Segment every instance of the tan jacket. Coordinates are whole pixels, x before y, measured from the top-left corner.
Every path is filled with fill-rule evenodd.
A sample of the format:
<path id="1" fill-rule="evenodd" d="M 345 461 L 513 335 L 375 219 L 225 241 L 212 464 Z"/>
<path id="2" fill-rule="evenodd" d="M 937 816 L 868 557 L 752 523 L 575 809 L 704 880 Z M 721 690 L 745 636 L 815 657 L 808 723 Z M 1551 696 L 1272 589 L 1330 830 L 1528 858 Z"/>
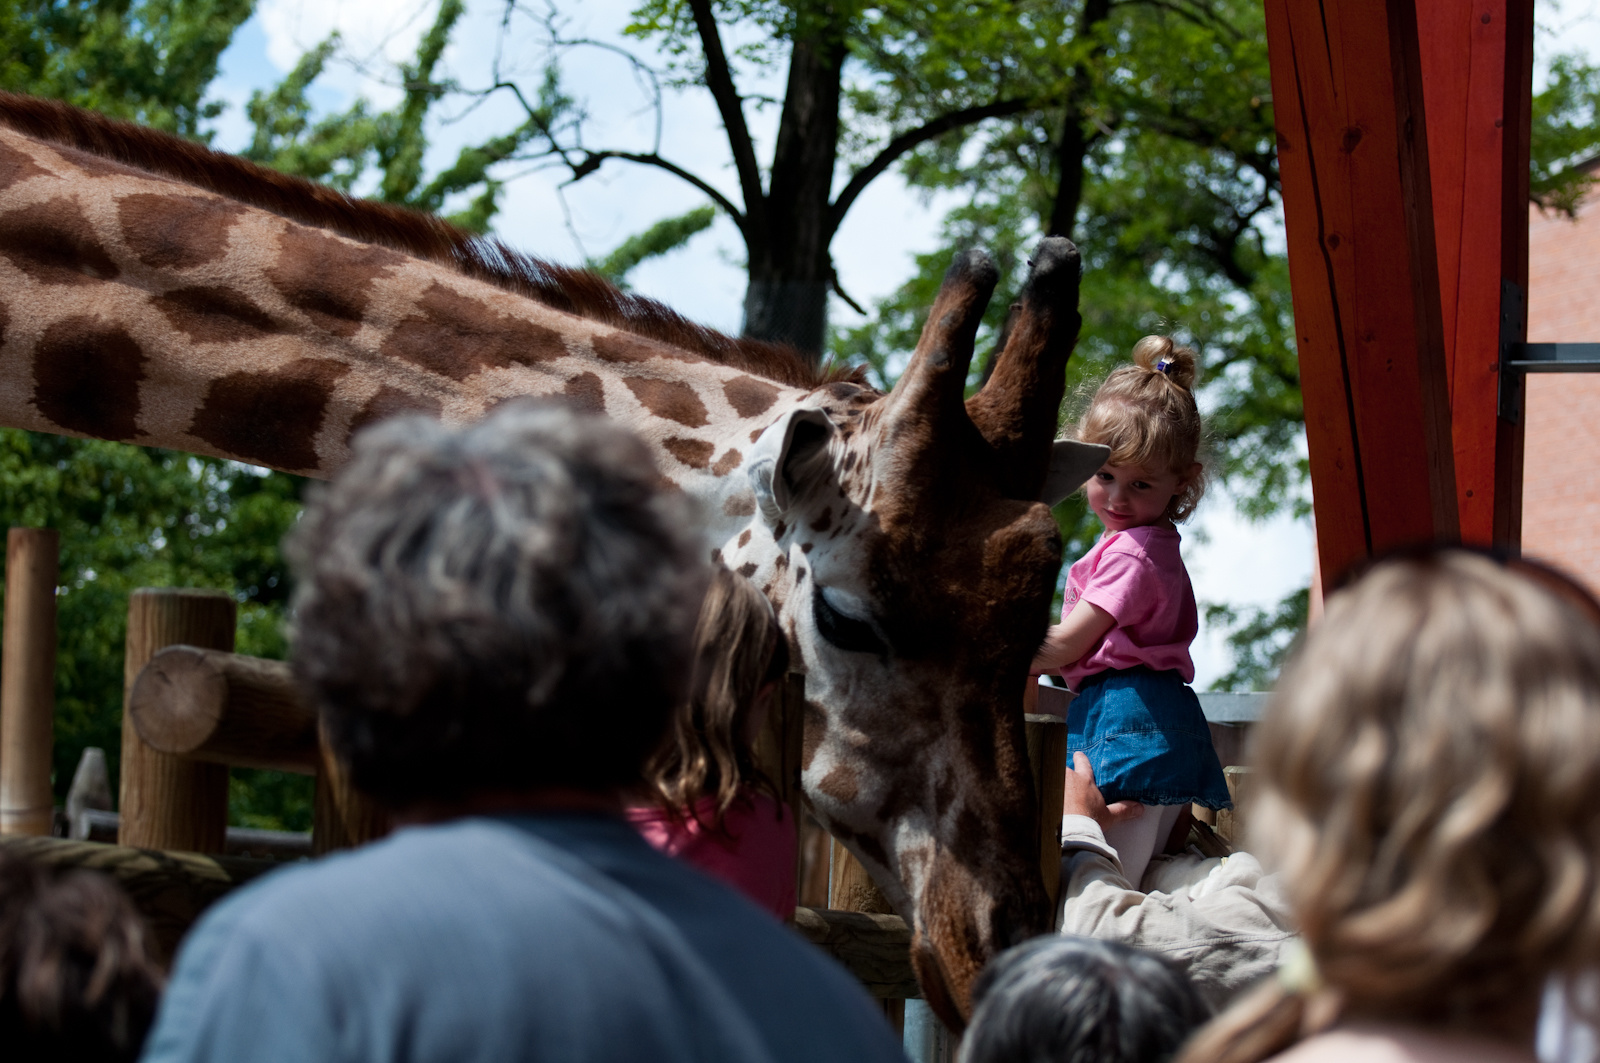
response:
<path id="1" fill-rule="evenodd" d="M 1123 876 L 1121 865 L 1096 821 L 1082 815 L 1063 818 L 1062 887 L 1059 924 L 1060 933 L 1119 941 L 1155 952 L 1183 969 L 1209 1007 L 1220 1011 L 1237 993 L 1276 971 L 1283 946 L 1293 938 L 1288 901 L 1277 875 L 1267 875 L 1248 852 L 1210 860 L 1193 853 L 1153 858 L 1141 882 L 1145 892 L 1134 889 Z"/>

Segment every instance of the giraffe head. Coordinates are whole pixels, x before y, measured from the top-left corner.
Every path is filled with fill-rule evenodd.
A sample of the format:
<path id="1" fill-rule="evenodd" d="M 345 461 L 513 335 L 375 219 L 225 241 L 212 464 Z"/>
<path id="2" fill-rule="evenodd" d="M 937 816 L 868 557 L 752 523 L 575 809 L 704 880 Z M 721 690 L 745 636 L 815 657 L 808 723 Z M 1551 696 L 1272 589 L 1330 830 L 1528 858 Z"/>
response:
<path id="1" fill-rule="evenodd" d="M 1050 929 L 1050 912 L 1037 860 L 1035 803 L 1024 742 L 1021 700 L 1030 661 L 1045 631 L 1061 556 L 1059 533 L 1043 497 L 1075 488 L 1104 460 L 1104 449 L 1053 443 L 1066 361 L 1077 336 L 1078 253 L 1067 240 L 1051 239 L 1038 250 L 1008 341 L 983 392 L 962 401 L 977 325 L 997 279 L 994 266 L 980 251 L 959 255 L 947 274 L 910 365 L 890 395 L 851 384 L 832 384 L 764 431 L 745 466 L 757 501 L 752 535 L 740 537 L 749 557 L 773 558 L 766 584 L 807 676 L 803 780 L 818 817 L 864 862 L 914 929 L 913 961 L 927 997 L 948 1025 L 961 1027 L 970 981 L 994 951 Z"/>

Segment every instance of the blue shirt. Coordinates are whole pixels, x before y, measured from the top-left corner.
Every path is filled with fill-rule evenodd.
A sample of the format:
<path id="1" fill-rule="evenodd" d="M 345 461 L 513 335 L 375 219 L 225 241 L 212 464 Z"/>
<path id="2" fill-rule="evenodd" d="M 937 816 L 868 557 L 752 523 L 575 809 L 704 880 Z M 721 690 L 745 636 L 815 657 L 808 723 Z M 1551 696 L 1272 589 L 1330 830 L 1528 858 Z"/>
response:
<path id="1" fill-rule="evenodd" d="M 467 819 L 402 830 L 382 842 L 273 874 L 231 895 L 206 914 L 185 942 L 143 1058 L 147 1061 L 453 1061 L 457 1063 L 546 1060 L 795 1061 L 905 1059 L 896 1038 L 868 996 L 833 960 L 728 888 L 653 850 L 621 820 L 586 814 Z"/>

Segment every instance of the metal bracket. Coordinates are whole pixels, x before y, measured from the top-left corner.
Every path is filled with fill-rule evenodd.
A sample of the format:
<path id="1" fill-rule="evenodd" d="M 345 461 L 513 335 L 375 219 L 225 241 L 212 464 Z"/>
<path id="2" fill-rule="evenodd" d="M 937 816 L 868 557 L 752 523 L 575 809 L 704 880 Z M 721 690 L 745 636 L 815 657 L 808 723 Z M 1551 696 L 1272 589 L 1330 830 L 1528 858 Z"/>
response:
<path id="1" fill-rule="evenodd" d="M 1498 413 L 1501 418 L 1513 423 L 1520 422 L 1524 406 L 1524 379 L 1527 373 L 1600 373 L 1600 343 L 1583 342 L 1565 343 L 1526 343 L 1521 340 L 1522 293 L 1513 282 L 1502 281 L 1502 298 Z"/>
<path id="2" fill-rule="evenodd" d="M 1518 423 L 1522 420 L 1524 383 L 1522 373 L 1510 368 L 1517 355 L 1513 348 L 1523 345 L 1526 334 L 1525 321 L 1525 298 L 1520 286 L 1504 277 L 1501 284 L 1498 355 L 1499 377 L 1497 409 L 1498 417 L 1511 423 Z"/>

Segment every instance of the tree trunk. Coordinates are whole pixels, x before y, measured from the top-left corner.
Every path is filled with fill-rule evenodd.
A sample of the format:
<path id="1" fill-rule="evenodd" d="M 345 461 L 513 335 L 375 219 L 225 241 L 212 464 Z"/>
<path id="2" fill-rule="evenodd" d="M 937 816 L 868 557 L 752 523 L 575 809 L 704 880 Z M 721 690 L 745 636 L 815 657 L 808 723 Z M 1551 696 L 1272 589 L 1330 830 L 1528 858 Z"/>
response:
<path id="1" fill-rule="evenodd" d="M 749 245 L 749 280 L 745 302 L 745 336 L 788 343 L 819 359 L 825 337 L 827 292 L 831 281 L 830 240 L 830 199 L 837 155 L 842 68 L 846 52 L 842 25 L 831 14 L 811 13 L 816 22 L 812 33 L 796 36 L 764 213 L 767 222 L 764 237 Z"/>
<path id="2" fill-rule="evenodd" d="M 1104 54 L 1104 48 L 1097 43 L 1073 71 L 1070 90 L 1065 101 L 1063 123 L 1056 153 L 1056 168 L 1058 175 L 1058 190 L 1048 221 L 1047 235 L 1073 238 L 1076 216 L 1082 200 L 1085 181 L 1085 163 L 1092 138 L 1084 128 L 1084 111 L 1091 94 L 1090 63 Z M 1078 41 L 1089 40 L 1109 16 L 1111 0 L 1086 0 L 1076 37 Z"/>

